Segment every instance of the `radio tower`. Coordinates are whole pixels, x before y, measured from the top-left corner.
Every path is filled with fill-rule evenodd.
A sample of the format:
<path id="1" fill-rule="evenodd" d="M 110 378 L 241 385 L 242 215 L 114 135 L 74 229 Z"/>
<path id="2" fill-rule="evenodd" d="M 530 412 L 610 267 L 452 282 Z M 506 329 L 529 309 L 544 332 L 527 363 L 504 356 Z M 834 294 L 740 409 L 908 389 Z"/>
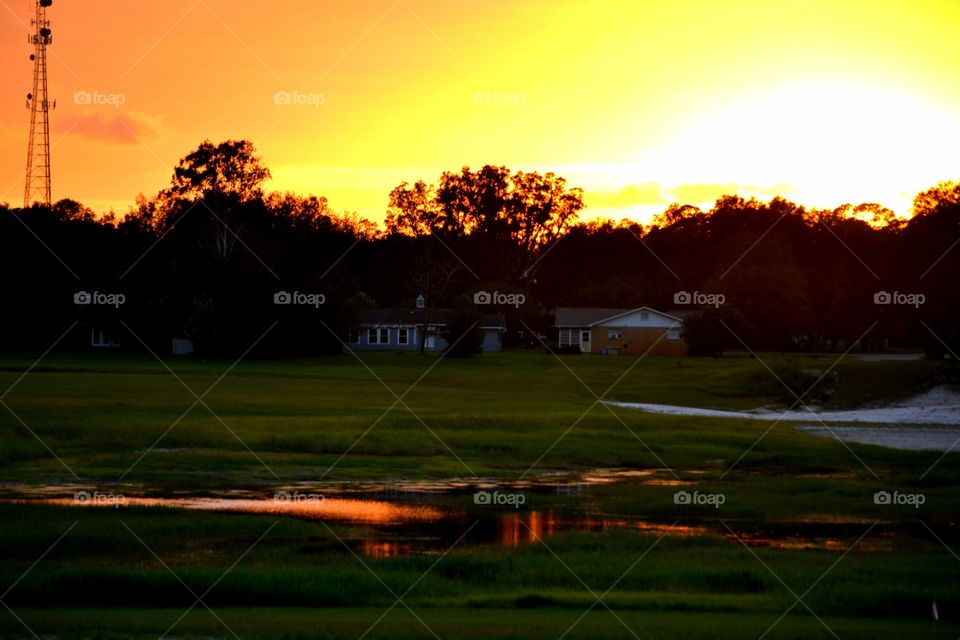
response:
<path id="1" fill-rule="evenodd" d="M 27 94 L 26 106 L 31 112 L 30 130 L 26 171 L 24 203 L 25 208 L 38 201 L 46 205 L 51 204 L 51 178 L 49 128 L 49 110 L 56 107 L 55 101 L 51 103 L 48 96 L 48 85 L 46 47 L 52 43 L 52 33 L 49 21 L 46 16 L 47 8 L 52 5 L 52 0 L 36 0 L 36 12 L 32 22 L 36 32 L 28 36 L 28 42 L 34 45 L 34 52 L 30 57 L 34 64 L 33 85 L 32 92 Z"/>

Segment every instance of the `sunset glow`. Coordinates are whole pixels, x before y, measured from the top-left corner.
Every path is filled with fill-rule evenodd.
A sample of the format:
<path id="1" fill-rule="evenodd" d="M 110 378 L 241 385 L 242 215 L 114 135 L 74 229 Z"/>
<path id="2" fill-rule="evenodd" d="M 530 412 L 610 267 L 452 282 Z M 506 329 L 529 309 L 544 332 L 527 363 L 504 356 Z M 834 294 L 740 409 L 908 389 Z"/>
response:
<path id="1" fill-rule="evenodd" d="M 234 3 L 223 0 L 177 0 L 155 4 L 94 0 L 83 3 L 59 2 L 51 8 L 50 93 L 59 103 L 52 117 L 53 199 L 71 197 L 99 211 L 125 212 L 139 191 L 151 195 L 168 184 L 173 165 L 204 139 L 246 138 L 254 142 L 274 175 L 270 188 L 327 196 L 332 207 L 382 221 L 389 191 L 402 181 L 435 180 L 441 171 L 492 163 L 525 170 L 553 170 L 586 191 L 585 220 L 595 216 L 646 219 L 674 200 L 707 206 L 719 195 L 735 192 L 764 198 L 781 195 L 810 206 L 834 207 L 846 202 L 876 201 L 905 215 L 916 192 L 956 175 L 956 149 L 960 147 L 960 90 L 952 79 L 960 63 L 960 44 L 955 35 L 960 9 L 956 3 L 788 2 L 781 3 L 491 2 L 481 6 L 419 0 L 382 0 L 353 3 Z M 31 2 L 6 0 L 1 8 L 0 47 L 5 73 L 0 129 L 4 148 L 0 200 L 17 203 L 21 191 L 28 119 L 23 106 L 31 75 L 27 42 Z"/>

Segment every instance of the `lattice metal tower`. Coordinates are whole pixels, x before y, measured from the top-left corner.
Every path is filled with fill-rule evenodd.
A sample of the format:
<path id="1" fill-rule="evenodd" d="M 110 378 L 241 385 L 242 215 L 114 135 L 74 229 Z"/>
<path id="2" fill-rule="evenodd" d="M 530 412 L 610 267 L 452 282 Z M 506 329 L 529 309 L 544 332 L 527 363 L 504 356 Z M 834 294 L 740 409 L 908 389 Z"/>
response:
<path id="1" fill-rule="evenodd" d="M 46 16 L 47 10 L 52 4 L 52 0 L 36 0 L 35 16 L 32 21 L 35 31 L 28 36 L 28 42 L 34 45 L 34 51 L 30 57 L 34 64 L 33 85 L 32 92 L 27 94 L 26 106 L 31 112 L 30 129 L 25 184 L 24 207 L 28 207 L 34 202 L 38 201 L 49 206 L 51 202 L 51 177 L 49 127 L 49 111 L 56 106 L 55 101 L 51 102 L 48 95 L 47 61 L 46 48 L 53 40 L 49 21 Z"/>

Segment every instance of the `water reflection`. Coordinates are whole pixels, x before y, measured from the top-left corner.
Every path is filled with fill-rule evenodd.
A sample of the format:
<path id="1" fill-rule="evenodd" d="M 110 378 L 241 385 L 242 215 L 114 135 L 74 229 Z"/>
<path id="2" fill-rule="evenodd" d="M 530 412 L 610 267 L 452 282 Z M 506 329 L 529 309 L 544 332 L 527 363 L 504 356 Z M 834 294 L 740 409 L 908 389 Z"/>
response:
<path id="1" fill-rule="evenodd" d="M 555 532 L 557 527 L 557 519 L 553 511 L 541 512 L 534 511 L 522 514 L 516 513 L 509 513 L 499 517 L 497 521 L 496 534 L 496 544 L 511 546 L 517 546 L 523 543 L 530 543 L 549 536 Z"/>
<path id="2" fill-rule="evenodd" d="M 408 555 L 417 551 L 412 544 L 402 542 L 365 539 L 360 542 L 356 547 L 356 551 L 366 556 L 377 559 L 381 559 L 397 557 L 403 555 Z"/>
<path id="3" fill-rule="evenodd" d="M 79 502 L 74 498 L 45 499 L 39 502 L 69 506 L 109 507 L 162 507 L 204 511 L 278 515 L 310 519 L 319 519 L 350 523 L 374 525 L 399 525 L 420 522 L 429 522 L 442 519 L 447 513 L 437 508 L 423 505 L 413 505 L 384 501 L 341 498 L 267 499 L 169 498 L 123 497 L 112 502 L 92 500 Z"/>
<path id="4" fill-rule="evenodd" d="M 750 545 L 792 550 L 813 549 L 843 552 L 862 530 L 860 524 L 829 522 L 795 522 L 748 527 L 734 535 L 717 523 L 679 524 L 582 512 L 566 509 L 530 510 L 461 509 L 413 503 L 338 497 L 326 498 L 312 494 L 302 499 L 252 498 L 161 498 L 119 496 L 120 500 L 96 500 L 94 494 L 85 500 L 70 498 L 43 498 L 8 500 L 2 502 L 26 504 L 46 504 L 93 508 L 154 507 L 228 513 L 264 514 L 326 521 L 346 526 L 338 535 L 358 553 L 374 558 L 391 558 L 414 553 L 441 553 L 458 539 L 464 544 L 491 544 L 513 547 L 532 544 L 563 532 L 606 532 L 615 530 L 632 531 L 649 535 L 692 536 L 713 536 Z M 894 529 L 884 532 L 879 528 L 857 548 L 863 551 L 885 551 L 893 547 Z"/>
<path id="5" fill-rule="evenodd" d="M 671 534 L 676 536 L 709 535 L 715 534 L 712 530 L 705 526 L 682 525 L 649 521 L 598 516 L 589 514 L 577 515 L 561 515 L 552 510 L 502 514 L 497 517 L 495 543 L 505 546 L 515 546 L 532 543 L 564 531 L 596 532 L 602 533 L 617 529 L 632 530 L 653 535 Z"/>

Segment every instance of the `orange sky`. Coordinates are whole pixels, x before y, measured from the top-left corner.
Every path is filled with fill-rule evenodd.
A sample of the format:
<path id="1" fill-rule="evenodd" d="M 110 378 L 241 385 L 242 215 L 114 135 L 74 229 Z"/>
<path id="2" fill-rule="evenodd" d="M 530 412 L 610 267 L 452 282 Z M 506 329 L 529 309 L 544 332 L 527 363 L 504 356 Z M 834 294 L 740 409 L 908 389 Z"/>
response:
<path id="1" fill-rule="evenodd" d="M 184 0 L 136 3 L 120 0 L 55 0 L 50 12 L 55 39 L 50 51 L 51 96 L 59 100 L 53 118 L 53 198 L 72 197 L 96 209 L 124 212 L 139 191 L 151 194 L 168 184 L 174 163 L 205 139 L 250 138 L 274 174 L 271 188 L 327 196 L 332 206 L 382 221 L 388 192 L 401 181 L 435 180 L 442 170 L 493 163 L 526 170 L 554 170 L 586 190 L 587 218 L 598 216 L 646 218 L 675 200 L 706 205 L 723 192 L 768 197 L 777 193 L 806 204 L 830 207 L 846 202 L 878 201 L 905 215 L 916 191 L 960 175 L 960 85 L 955 80 L 960 63 L 960 2 L 857 1 L 685 2 L 537 0 L 475 3 L 423 0 L 359 0 L 355 2 Z M 29 112 L 23 107 L 32 74 L 26 37 L 33 0 L 0 0 L 0 51 L 4 69 L 0 110 L 0 200 L 21 205 Z"/>

